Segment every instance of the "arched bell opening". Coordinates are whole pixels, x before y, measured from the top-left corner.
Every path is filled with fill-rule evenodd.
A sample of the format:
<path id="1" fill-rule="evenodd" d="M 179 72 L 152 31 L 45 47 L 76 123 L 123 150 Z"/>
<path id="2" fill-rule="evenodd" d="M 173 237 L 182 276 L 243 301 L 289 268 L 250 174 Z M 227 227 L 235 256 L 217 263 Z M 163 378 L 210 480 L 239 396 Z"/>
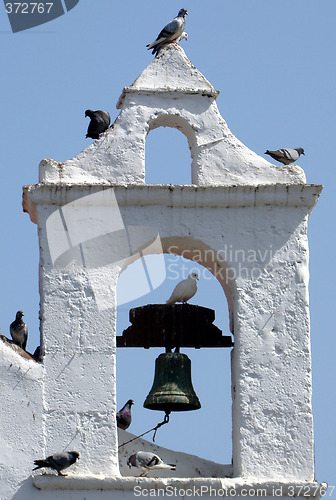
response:
<path id="1" fill-rule="evenodd" d="M 169 423 L 158 430 L 155 441 L 158 446 L 198 456 L 222 464 L 232 464 L 232 418 L 230 349 L 202 348 L 181 348 L 181 352 L 191 359 L 191 374 L 193 387 L 202 405 L 201 410 L 184 412 L 171 412 Z M 216 315 L 214 324 L 220 328 L 225 336 L 229 334 L 229 317 L 227 303 L 221 284 L 203 264 L 185 257 L 191 255 L 193 245 L 190 239 L 188 249 L 186 244 L 187 240 L 182 238 L 174 252 L 162 255 L 147 255 L 144 262 L 141 258 L 132 262 L 120 276 L 116 295 L 125 298 L 125 289 L 129 288 L 133 293 L 135 284 L 138 280 L 159 273 L 164 265 L 165 275 L 160 285 L 128 303 L 119 304 L 117 316 L 117 335 L 121 335 L 129 325 L 129 309 L 150 304 L 164 304 L 177 283 L 186 277 L 191 272 L 197 272 L 200 277 L 197 294 L 188 303 L 215 309 Z M 164 412 L 144 409 L 143 404 L 153 384 L 155 361 L 164 352 L 164 348 L 117 348 L 117 386 L 118 410 L 130 398 L 136 401 L 132 409 L 133 421 L 127 432 L 138 435 L 152 428 L 164 419 Z M 122 451 L 120 455 L 121 460 L 120 469 L 122 475 L 139 475 L 133 470 L 128 470 Z M 162 240 L 165 251 L 178 240 Z M 151 442 L 153 431 L 143 437 Z M 175 476 L 176 472 L 168 474 L 165 471 L 164 476 Z M 210 261 L 210 252 L 203 262 Z M 133 444 L 137 450 L 136 440 Z M 227 286 L 227 293 L 231 292 Z M 180 246 L 183 239 L 184 245 Z"/>

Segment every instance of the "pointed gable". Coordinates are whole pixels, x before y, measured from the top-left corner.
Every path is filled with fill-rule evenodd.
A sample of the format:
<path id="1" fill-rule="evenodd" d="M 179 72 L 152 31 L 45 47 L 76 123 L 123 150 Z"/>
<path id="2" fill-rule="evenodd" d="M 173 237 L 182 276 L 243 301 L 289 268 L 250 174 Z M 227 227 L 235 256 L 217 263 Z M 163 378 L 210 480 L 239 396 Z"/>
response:
<path id="1" fill-rule="evenodd" d="M 149 64 L 132 85 L 125 87 L 116 107 L 121 111 L 111 128 L 106 131 L 101 138 L 73 158 L 63 163 L 47 160 L 40 163 L 40 182 L 80 184 L 89 183 L 145 184 L 145 145 L 147 136 L 150 131 L 160 126 L 178 128 L 187 138 L 192 158 L 191 171 L 192 183 L 199 186 L 232 185 L 288 184 L 305 183 L 305 176 L 302 169 L 295 165 L 274 165 L 248 148 L 232 134 L 217 107 L 216 100 L 219 93 L 188 59 L 183 50 L 178 44 L 170 43 Z"/>
<path id="2" fill-rule="evenodd" d="M 134 82 L 131 86 L 125 87 L 121 96 L 117 104 L 117 109 L 121 108 L 126 93 L 169 93 L 174 92 L 186 94 L 200 94 L 205 96 L 217 98 L 219 91 L 214 89 L 210 82 L 205 78 L 189 60 L 180 46 L 176 44 L 170 44 L 160 52 Z"/>

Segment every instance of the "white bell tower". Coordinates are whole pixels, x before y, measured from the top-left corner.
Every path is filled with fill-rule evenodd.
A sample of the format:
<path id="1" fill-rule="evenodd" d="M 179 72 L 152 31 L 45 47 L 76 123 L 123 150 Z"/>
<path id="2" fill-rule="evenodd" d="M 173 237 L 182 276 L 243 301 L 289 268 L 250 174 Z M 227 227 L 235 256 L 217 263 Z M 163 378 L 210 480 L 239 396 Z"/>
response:
<path id="1" fill-rule="evenodd" d="M 171 485 L 183 488 L 207 486 L 218 490 L 228 489 L 245 496 L 243 490 L 264 489 L 268 496 L 274 496 L 274 488 L 281 488 L 281 497 L 293 496 L 291 488 L 306 486 L 305 495 L 313 497 L 318 487 L 314 477 L 314 449 L 311 398 L 311 361 L 309 328 L 307 223 L 309 215 L 321 192 L 323 186 L 306 184 L 303 170 L 295 165 L 275 166 L 248 149 L 230 132 L 216 105 L 218 92 L 190 62 L 179 45 L 170 44 L 149 65 L 132 85 L 124 88 L 117 105 L 121 112 L 112 127 L 99 139 L 74 158 L 63 163 L 52 160 L 41 161 L 39 184 L 24 187 L 23 206 L 38 227 L 40 251 L 41 330 L 43 339 L 44 365 L 40 397 L 34 402 L 42 412 L 39 423 L 44 445 L 38 451 L 39 456 L 65 449 L 77 449 L 82 457 L 67 478 L 36 475 L 29 487 L 29 498 L 43 498 L 37 487 L 46 493 L 54 489 L 60 499 L 82 498 L 80 490 L 85 490 L 86 498 L 118 498 L 122 489 L 124 498 L 133 498 L 135 485 L 158 489 Z M 176 254 L 193 256 L 197 250 L 198 261 L 217 277 L 227 297 L 234 344 L 232 355 L 232 419 L 233 457 L 222 475 L 215 467 L 202 477 L 180 471 L 161 478 L 121 477 L 119 468 L 116 421 L 116 286 L 121 271 L 141 254 L 168 252 L 173 245 Z M 192 185 L 146 185 L 145 180 L 145 142 L 149 131 L 160 126 L 176 127 L 186 135 L 191 152 Z M 37 456 L 27 457 L 26 470 Z"/>

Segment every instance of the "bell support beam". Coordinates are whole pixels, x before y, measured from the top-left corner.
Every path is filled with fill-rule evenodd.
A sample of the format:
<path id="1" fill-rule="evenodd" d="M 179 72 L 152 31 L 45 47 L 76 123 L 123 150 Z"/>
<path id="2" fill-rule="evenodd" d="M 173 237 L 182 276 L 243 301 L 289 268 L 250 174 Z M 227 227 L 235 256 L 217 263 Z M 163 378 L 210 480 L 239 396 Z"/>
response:
<path id="1" fill-rule="evenodd" d="M 215 312 L 211 309 L 189 304 L 177 304 L 173 305 L 159 304 L 151 304 L 130 310 L 130 322 L 133 324 L 125 330 L 122 336 L 117 336 L 117 347 L 143 347 L 147 349 L 151 347 L 165 347 L 168 351 L 175 347 L 176 348 L 185 347 L 198 349 L 202 347 L 210 348 L 219 347 L 233 347 L 232 336 L 223 336 L 221 330 L 213 324 L 215 317 Z"/>

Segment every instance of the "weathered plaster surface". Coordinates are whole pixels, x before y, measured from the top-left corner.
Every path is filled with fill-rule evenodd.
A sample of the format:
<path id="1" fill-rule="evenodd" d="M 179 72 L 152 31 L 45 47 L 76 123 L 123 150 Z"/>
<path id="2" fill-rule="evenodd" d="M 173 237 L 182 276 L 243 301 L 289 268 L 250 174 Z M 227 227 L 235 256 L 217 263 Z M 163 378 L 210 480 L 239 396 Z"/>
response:
<path id="1" fill-rule="evenodd" d="M 176 497 L 193 499 L 201 497 L 207 499 L 215 497 L 233 497 L 237 496 L 249 499 L 257 496 L 268 499 L 293 497 L 298 498 L 320 498 L 321 492 L 327 486 L 323 483 L 311 482 L 274 482 L 270 481 L 262 482 L 257 480 L 247 481 L 243 479 L 186 478 L 127 478 L 79 477 L 74 478 L 44 477 L 39 476 L 34 479 L 34 485 L 42 490 L 57 491 L 58 496 L 61 490 L 67 490 L 67 495 L 61 498 L 78 498 L 75 494 L 71 495 L 73 489 L 79 491 L 84 490 L 90 495 L 90 490 L 96 490 L 109 491 L 109 496 L 103 496 L 99 498 L 125 498 L 130 499 L 136 496 L 163 496 L 164 491 L 167 497 L 172 496 L 172 492 L 176 491 Z M 146 494 L 141 495 L 141 490 L 147 490 Z M 90 496 L 85 499 L 96 497 Z"/>
<path id="2" fill-rule="evenodd" d="M 42 393 L 44 370 L 42 365 L 32 360 L 26 360 L 2 341 L 0 341 L 0 369 L 1 387 L 0 392 L 1 396 L 0 415 L 1 424 L 0 441 L 0 499 L 11 498 L 19 487 L 20 483 L 30 475 L 33 461 L 44 446 L 43 434 L 41 432 L 43 414 L 42 405 Z"/>

